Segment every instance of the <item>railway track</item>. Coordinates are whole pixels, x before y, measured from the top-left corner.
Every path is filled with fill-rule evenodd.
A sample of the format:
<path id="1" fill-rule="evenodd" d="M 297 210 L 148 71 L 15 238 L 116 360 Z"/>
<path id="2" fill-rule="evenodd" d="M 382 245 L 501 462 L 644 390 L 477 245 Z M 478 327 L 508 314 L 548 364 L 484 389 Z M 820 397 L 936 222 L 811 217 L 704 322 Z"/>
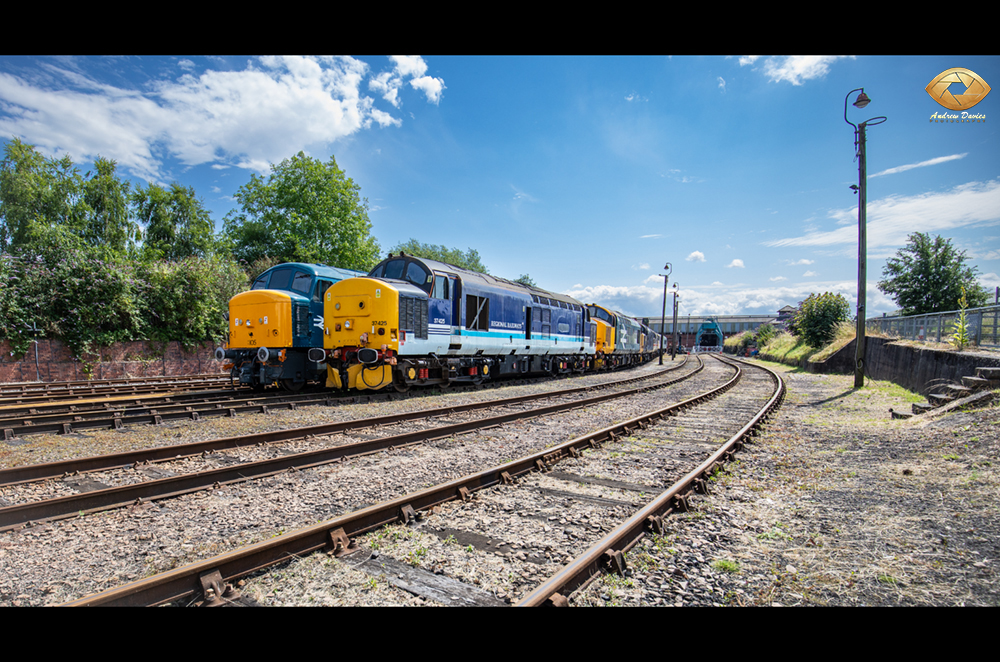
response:
<path id="1" fill-rule="evenodd" d="M 403 394 L 392 391 L 359 394 L 338 392 L 317 388 L 295 394 L 277 389 L 264 392 L 252 392 L 248 388 L 203 391 L 200 387 L 189 391 L 154 391 L 123 394 L 116 390 L 103 395 L 89 393 L 63 397 L 57 394 L 46 400 L 43 396 L 6 403 L 0 398 L 0 435 L 7 441 L 29 436 L 44 434 L 69 434 L 83 430 L 122 429 L 137 425 L 158 425 L 173 420 L 197 420 L 251 413 L 266 413 L 312 406 L 335 406 L 360 402 L 391 401 L 423 396 L 441 389 L 419 389 Z M 507 380 L 449 387 L 450 392 L 500 388 L 550 380 L 551 376 L 525 379 Z M 191 383 L 212 384 L 195 380 Z"/>
<path id="2" fill-rule="evenodd" d="M 184 391 L 217 389 L 232 385 L 229 377 L 220 375 L 192 375 L 188 376 L 133 378 L 129 379 L 84 381 L 45 382 L 30 382 L 0 385 L 0 406 L 46 404 L 56 401 L 68 401 L 88 399 L 101 396 L 119 396 L 174 391 Z"/>
<path id="3" fill-rule="evenodd" d="M 7 507 L 0 507 L 0 531 L 38 520 L 69 516 L 122 506 L 143 499 L 160 499 L 298 468 L 314 466 L 469 431 L 582 406 L 681 381 L 702 368 L 690 369 L 684 363 L 662 373 L 678 371 L 685 374 L 627 391 L 588 396 L 595 389 L 606 391 L 649 377 L 625 379 L 595 387 L 569 388 L 546 393 L 386 416 L 268 432 L 59 462 L 0 470 L 0 485 L 8 486 L 0 495 Z M 346 435 L 417 421 L 416 429 L 405 429 L 373 439 L 353 440 Z M 247 448 L 284 441 L 287 447 L 258 451 L 248 457 Z M 536 409 L 527 406 L 540 398 L 562 401 Z M 17 489 L 18 484 L 57 478 L 42 486 Z M 468 419 L 469 412 L 490 412 L 489 417 Z M 150 467 L 151 463 L 169 460 L 172 467 Z M 228 449 L 241 450 L 241 454 L 224 456 L 218 452 Z M 288 442 L 303 442 L 289 449 Z M 434 420 L 434 426 L 419 422 Z M 499 413 L 504 407 L 513 411 Z"/>
<path id="4" fill-rule="evenodd" d="M 595 419 L 582 422 L 578 419 L 592 416 L 596 406 L 520 428 L 526 436 L 541 436 L 542 427 L 562 439 L 558 444 L 520 440 L 517 423 L 483 438 L 483 432 L 422 444 L 417 451 L 395 450 L 349 468 L 339 465 L 326 471 L 318 482 L 335 481 L 344 495 L 334 507 L 343 514 L 215 558 L 157 574 L 152 578 L 80 600 L 74 604 L 155 604 L 193 596 L 222 596 L 234 580 L 267 566 L 323 548 L 368 556 L 351 564 L 394 577 L 386 568 L 409 565 L 417 577 L 428 574 L 423 567 L 432 554 L 426 546 L 422 555 L 392 559 L 386 546 L 376 555 L 369 536 L 394 522 L 408 522 L 407 535 L 424 529 L 444 547 L 462 554 L 494 554 L 486 549 L 491 536 L 481 534 L 475 520 L 497 503 L 513 497 L 518 507 L 502 506 L 502 512 L 524 515 L 506 519 L 491 537 L 520 542 L 511 556 L 528 565 L 507 575 L 523 579 L 500 586 L 493 579 L 481 578 L 479 585 L 456 587 L 457 600 L 487 599 L 490 593 L 510 601 L 526 598 L 535 586 L 546 584 L 537 575 L 587 554 L 586 547 L 614 529 L 611 522 L 631 521 L 622 512 L 653 508 L 644 523 L 684 504 L 688 492 L 733 448 L 720 448 L 721 440 L 734 447 L 754 429 L 751 420 L 780 401 L 780 379 L 753 369 L 752 377 L 735 378 L 736 370 L 713 360 L 712 368 L 697 378 L 702 392 L 711 381 L 715 394 L 688 394 L 679 402 L 674 388 L 629 397 L 629 404 L 597 405 Z M 545 538 L 551 518 L 589 522 L 581 531 L 560 530 L 559 540 Z M 617 542 L 597 555 L 599 567 L 621 565 L 623 546 Z M 677 488 L 663 505 L 646 505 L 641 495 L 668 491 Z M 475 542 L 465 547 L 455 546 L 456 534 L 444 531 L 475 532 Z M 558 588 L 540 601 L 559 602 L 577 589 Z M 536 450 L 506 462 L 495 462 L 505 452 L 514 452 L 534 446 Z M 386 486 L 402 465 L 409 474 L 398 485 Z M 567 511 L 568 503 L 599 507 L 602 511 Z M 525 523 L 528 533 L 514 533 L 516 519 Z M 626 477 L 616 477 L 611 467 L 628 467 Z M 431 480 L 436 475 L 446 477 L 423 489 L 412 489 Z M 594 575 L 589 569 L 577 583 L 583 587 Z M 422 469 L 426 457 L 434 457 L 435 469 Z M 596 419 L 618 421 L 592 430 Z M 526 543 L 538 533 L 545 543 Z M 299 486 L 301 495 L 312 494 L 310 487 Z M 626 454 L 637 456 L 639 461 L 626 462 Z M 663 407 L 667 392 L 674 403 Z M 601 495 L 602 489 L 616 491 L 612 496 Z M 702 456 L 696 463 L 684 453 Z M 681 453 L 670 459 L 670 449 Z M 418 522 L 417 512 L 428 513 Z"/>

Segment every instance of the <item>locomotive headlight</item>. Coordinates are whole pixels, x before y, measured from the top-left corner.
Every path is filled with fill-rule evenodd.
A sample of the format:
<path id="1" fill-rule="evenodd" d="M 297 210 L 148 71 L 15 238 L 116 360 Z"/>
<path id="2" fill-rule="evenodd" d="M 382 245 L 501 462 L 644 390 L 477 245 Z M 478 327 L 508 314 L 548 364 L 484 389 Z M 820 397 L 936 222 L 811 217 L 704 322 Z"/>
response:
<path id="1" fill-rule="evenodd" d="M 348 330 L 352 329 L 352 324 L 351 320 L 345 320 L 344 324 L 344 328 Z"/>

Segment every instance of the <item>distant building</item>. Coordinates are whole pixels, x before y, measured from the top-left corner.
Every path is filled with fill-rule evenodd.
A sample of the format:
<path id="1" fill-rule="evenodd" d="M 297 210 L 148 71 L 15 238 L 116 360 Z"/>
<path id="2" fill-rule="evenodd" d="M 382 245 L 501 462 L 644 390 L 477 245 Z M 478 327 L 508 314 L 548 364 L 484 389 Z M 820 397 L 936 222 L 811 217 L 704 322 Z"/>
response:
<path id="1" fill-rule="evenodd" d="M 787 327 L 789 323 L 794 317 L 798 311 L 798 308 L 787 305 L 778 311 L 778 315 L 776 323 L 776 326 L 783 329 Z"/>

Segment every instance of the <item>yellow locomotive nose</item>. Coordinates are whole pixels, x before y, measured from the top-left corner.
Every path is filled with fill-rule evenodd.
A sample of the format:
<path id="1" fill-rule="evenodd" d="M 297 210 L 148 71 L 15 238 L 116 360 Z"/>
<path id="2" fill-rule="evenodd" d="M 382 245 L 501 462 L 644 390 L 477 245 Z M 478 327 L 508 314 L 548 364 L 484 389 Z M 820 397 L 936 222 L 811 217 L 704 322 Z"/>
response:
<path id="1" fill-rule="evenodd" d="M 324 305 L 324 326 L 328 331 L 324 338 L 324 349 L 338 351 L 340 358 L 329 364 L 327 386 L 340 388 L 379 389 L 392 384 L 392 366 L 386 358 L 399 352 L 398 332 L 399 316 L 398 291 L 384 282 L 361 277 L 343 280 L 330 287 L 326 293 Z M 358 359 L 360 349 L 375 350 L 374 355 L 382 358 L 372 362 L 372 352 L 361 352 L 364 362 Z"/>
<path id="2" fill-rule="evenodd" d="M 252 348 L 264 346 L 275 347 L 291 347 L 293 343 L 292 332 L 292 309 L 290 296 L 279 291 L 265 290 L 251 290 L 234 296 L 230 301 L 230 348 Z"/>

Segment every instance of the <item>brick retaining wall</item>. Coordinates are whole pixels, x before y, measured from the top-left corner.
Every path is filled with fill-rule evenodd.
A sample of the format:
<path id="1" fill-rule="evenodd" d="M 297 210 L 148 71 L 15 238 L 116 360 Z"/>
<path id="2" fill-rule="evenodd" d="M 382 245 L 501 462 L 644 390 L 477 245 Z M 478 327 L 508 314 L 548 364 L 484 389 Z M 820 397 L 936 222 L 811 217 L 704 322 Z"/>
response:
<path id="1" fill-rule="evenodd" d="M 112 379 L 153 376 L 174 376 L 196 374 L 222 374 L 222 364 L 211 357 L 216 345 L 208 342 L 186 353 L 176 341 L 163 345 L 146 341 L 134 341 L 103 348 L 83 361 L 74 360 L 65 344 L 58 340 L 39 340 L 37 344 L 38 353 L 36 373 L 35 348 L 31 346 L 22 358 L 16 359 L 12 356 L 9 340 L 0 340 L 0 383 L 41 381 L 45 382 L 95 379 Z M 86 364 L 92 366 L 89 377 L 85 370 Z"/>

